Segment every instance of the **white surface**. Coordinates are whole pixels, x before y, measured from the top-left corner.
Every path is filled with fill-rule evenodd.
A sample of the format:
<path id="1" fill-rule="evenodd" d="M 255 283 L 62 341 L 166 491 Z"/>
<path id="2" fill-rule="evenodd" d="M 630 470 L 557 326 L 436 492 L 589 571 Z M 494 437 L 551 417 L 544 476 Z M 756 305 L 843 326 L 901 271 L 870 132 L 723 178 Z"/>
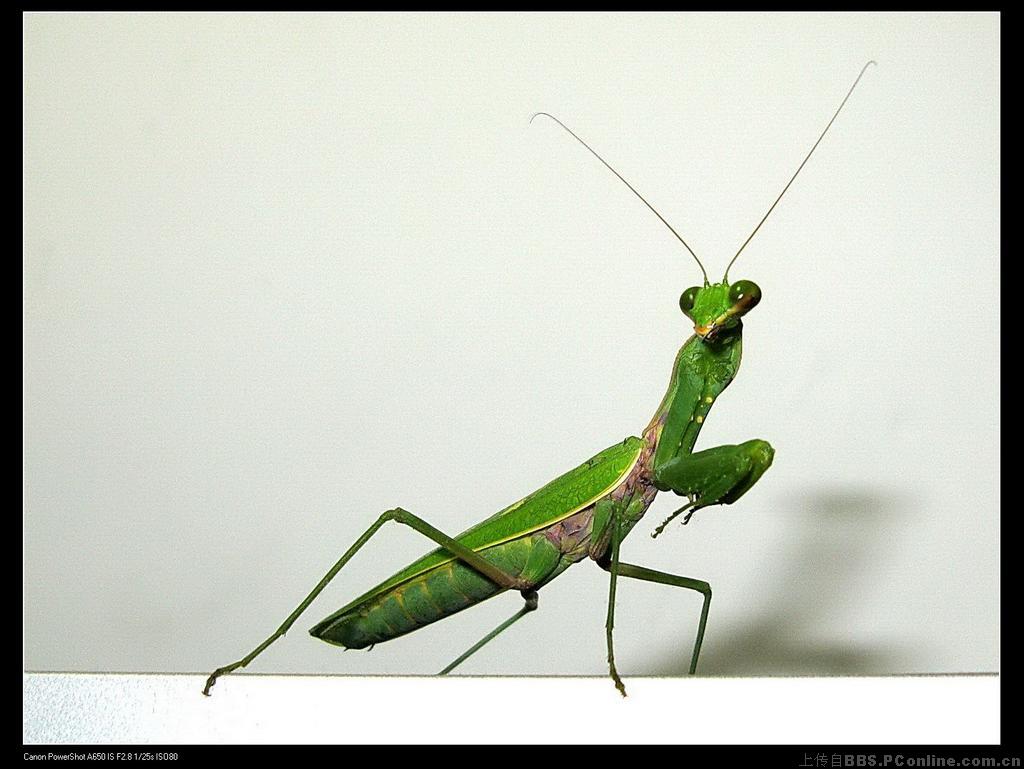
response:
<path id="1" fill-rule="evenodd" d="M 143 743 L 496 743 L 633 742 L 719 744 L 974 744 L 999 742 L 998 677 L 976 677 L 627 680 L 629 697 L 623 701 L 607 679 L 390 678 L 243 676 L 220 681 L 209 699 L 201 696 L 201 676 L 154 676 L 33 674 L 25 679 L 24 741 L 28 742 Z"/>
<path id="2" fill-rule="evenodd" d="M 267 635 L 381 510 L 400 504 L 455 533 L 644 426 L 663 395 L 674 353 L 690 331 L 676 301 L 700 275 L 670 234 L 601 165 L 550 122 L 526 123 L 535 110 L 553 111 L 593 144 L 685 235 L 716 277 L 797 166 L 867 58 L 877 59 L 815 156 L 732 272 L 760 283 L 765 300 L 747 319 L 743 371 L 710 415 L 700 447 L 763 436 L 777 447 L 775 466 L 737 506 L 706 511 L 654 542 L 647 535 L 674 504 L 663 498 L 623 549 L 629 561 L 709 580 L 716 591 L 701 669 L 706 674 L 856 674 L 998 670 L 998 443 L 999 17 L 995 14 L 342 16 L 29 14 L 24 21 L 24 319 L 25 663 L 28 670 L 200 671 L 235 659 Z M 509 595 L 365 654 L 345 653 L 305 637 L 305 628 L 431 546 L 413 533 L 386 528 L 286 638 L 250 668 L 256 672 L 434 673 L 521 603 Z M 542 592 L 539 611 L 464 666 L 463 673 L 603 674 L 606 574 L 584 563 Z M 700 597 L 632 581 L 622 585 L 616 631 L 623 674 L 685 672 Z"/>

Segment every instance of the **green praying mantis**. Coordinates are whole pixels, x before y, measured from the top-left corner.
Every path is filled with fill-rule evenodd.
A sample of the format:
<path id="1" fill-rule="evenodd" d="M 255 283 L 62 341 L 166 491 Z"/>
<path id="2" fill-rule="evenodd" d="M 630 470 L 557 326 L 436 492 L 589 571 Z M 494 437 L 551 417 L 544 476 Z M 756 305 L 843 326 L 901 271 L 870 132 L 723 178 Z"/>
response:
<path id="1" fill-rule="evenodd" d="M 848 101 L 871 62 L 866 63 L 823 131 L 773 203 L 730 261 L 720 283 L 710 282 L 703 264 L 687 243 L 638 191 L 566 125 L 548 113 L 536 113 L 556 122 L 619 178 L 670 230 L 695 260 L 703 276 L 703 284 L 686 289 L 680 297 L 680 310 L 692 321 L 694 332 L 677 353 L 666 393 L 641 437 L 630 436 L 453 538 L 405 508 L 388 509 L 356 540 L 277 630 L 245 657 L 211 673 L 202 692 L 208 696 L 218 677 L 248 665 L 289 628 L 356 553 L 390 520 L 408 526 L 434 542 L 438 547 L 325 618 L 309 631 L 314 637 L 347 649 L 362 649 L 399 637 L 508 590 L 520 591 L 524 605 L 441 671 L 445 675 L 538 606 L 538 591 L 574 564 L 589 558 L 609 573 L 606 637 L 609 674 L 621 695 L 627 694 L 614 662 L 613 637 L 616 584 L 621 576 L 697 591 L 704 597 L 688 672 L 695 673 L 707 622 L 712 591 L 709 583 L 620 561 L 620 543 L 640 521 L 659 492 L 672 492 L 688 500 L 653 531 L 656 538 L 674 518 L 685 512 L 684 524 L 701 508 L 734 503 L 750 490 L 773 463 L 774 449 L 761 439 L 693 451 L 702 427 L 714 403 L 736 375 L 742 354 L 742 318 L 761 301 L 761 290 L 751 280 L 728 281 L 729 270 L 790 187 Z"/>

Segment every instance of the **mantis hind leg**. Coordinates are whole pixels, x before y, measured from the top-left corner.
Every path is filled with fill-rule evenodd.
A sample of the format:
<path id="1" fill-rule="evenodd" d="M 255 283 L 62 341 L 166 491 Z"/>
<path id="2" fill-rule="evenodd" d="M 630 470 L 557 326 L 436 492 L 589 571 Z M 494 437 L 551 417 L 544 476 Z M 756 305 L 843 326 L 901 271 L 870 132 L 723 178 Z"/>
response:
<path id="1" fill-rule="evenodd" d="M 537 609 L 538 605 L 538 595 L 536 591 L 528 590 L 521 593 L 526 603 L 517 613 L 502 623 L 476 643 L 440 672 L 439 675 L 446 675 L 496 637 L 501 633 L 527 614 Z"/>
<path id="2" fill-rule="evenodd" d="M 775 450 L 765 441 L 756 439 L 737 445 L 724 445 L 691 454 L 678 454 L 655 468 L 654 475 L 655 485 L 662 490 L 670 490 L 678 494 L 688 496 L 691 501 L 678 510 L 656 529 L 653 536 L 657 536 L 673 518 L 684 511 L 690 510 L 686 520 L 699 509 L 712 505 L 733 503 L 749 490 L 772 464 Z"/>
<path id="3" fill-rule="evenodd" d="M 310 593 L 288 617 L 277 630 L 245 657 L 229 665 L 217 669 L 208 678 L 202 693 L 208 696 L 211 688 L 220 676 L 246 666 L 276 640 L 285 634 L 298 618 L 353 556 L 387 521 L 394 521 L 406 525 L 427 537 L 450 552 L 458 559 L 481 573 L 505 589 L 528 590 L 530 585 L 519 578 L 508 574 L 472 550 L 435 528 L 419 517 L 401 508 L 395 508 L 382 514 L 339 559 Z"/>

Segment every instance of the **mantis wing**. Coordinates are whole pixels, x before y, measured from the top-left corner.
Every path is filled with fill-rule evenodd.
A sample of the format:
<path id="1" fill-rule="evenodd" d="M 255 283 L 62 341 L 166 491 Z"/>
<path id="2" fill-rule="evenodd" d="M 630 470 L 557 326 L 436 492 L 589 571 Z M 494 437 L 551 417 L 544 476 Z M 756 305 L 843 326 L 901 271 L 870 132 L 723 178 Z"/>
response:
<path id="1" fill-rule="evenodd" d="M 628 475 L 638 462 L 644 443 L 640 438 L 631 437 L 606 449 L 579 466 L 558 477 L 533 493 L 458 535 L 457 540 L 476 551 L 495 546 L 551 526 L 590 506 L 616 488 Z M 414 562 L 334 613 L 332 617 L 342 616 L 353 609 L 430 570 L 455 560 L 447 550 L 440 547 Z"/>

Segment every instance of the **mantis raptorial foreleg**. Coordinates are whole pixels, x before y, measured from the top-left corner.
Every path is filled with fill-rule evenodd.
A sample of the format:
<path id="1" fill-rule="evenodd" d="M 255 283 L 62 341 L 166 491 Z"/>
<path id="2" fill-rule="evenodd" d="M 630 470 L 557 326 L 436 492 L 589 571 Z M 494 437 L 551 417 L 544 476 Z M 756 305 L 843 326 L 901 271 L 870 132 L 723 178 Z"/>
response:
<path id="1" fill-rule="evenodd" d="M 210 689 L 220 676 L 246 666 L 276 640 L 285 634 L 299 617 L 354 555 L 387 521 L 394 521 L 406 525 L 430 539 L 445 549 L 458 559 L 482 574 L 505 589 L 527 590 L 530 586 L 524 581 L 503 571 L 474 551 L 445 534 L 417 516 L 401 508 L 395 508 L 382 514 L 341 557 L 307 596 L 274 633 L 241 660 L 215 670 L 208 678 L 203 693 L 208 695 Z"/>
<path id="2" fill-rule="evenodd" d="M 678 510 L 657 528 L 652 536 L 660 534 L 666 524 L 682 511 L 689 510 L 687 518 L 699 509 L 712 505 L 733 503 L 752 487 L 770 466 L 774 455 L 774 450 L 766 441 L 756 439 L 737 445 L 724 445 L 690 454 L 679 454 L 654 469 L 655 485 L 662 490 L 669 490 L 691 498 L 691 502 Z"/>
<path id="3" fill-rule="evenodd" d="M 525 604 L 518 612 L 498 626 L 476 643 L 440 672 L 439 675 L 445 675 L 450 672 L 480 649 L 486 644 L 527 614 L 537 609 L 538 603 L 538 592 L 532 591 L 523 591 L 522 595 L 525 600 Z"/>

